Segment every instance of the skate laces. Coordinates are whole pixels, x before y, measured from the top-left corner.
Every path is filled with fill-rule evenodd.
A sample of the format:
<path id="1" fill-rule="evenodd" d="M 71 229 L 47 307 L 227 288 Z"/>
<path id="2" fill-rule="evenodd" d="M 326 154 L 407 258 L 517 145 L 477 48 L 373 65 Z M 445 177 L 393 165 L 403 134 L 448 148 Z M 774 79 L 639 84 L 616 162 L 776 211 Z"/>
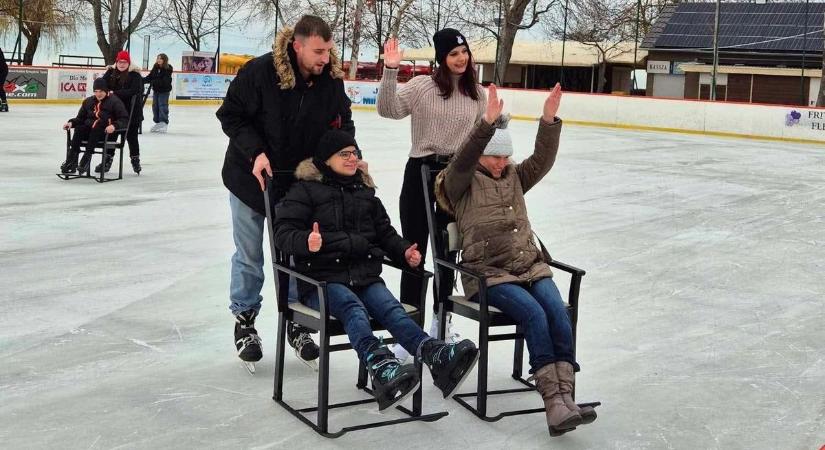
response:
<path id="1" fill-rule="evenodd" d="M 261 345 L 261 340 L 259 336 L 255 333 L 251 333 L 236 341 L 236 343 L 241 345 L 240 351 L 251 345 Z"/>
<path id="2" fill-rule="evenodd" d="M 312 339 L 309 334 L 310 333 L 304 332 L 299 332 L 292 340 L 293 347 L 300 352 L 304 345 L 310 344 L 314 343 Z"/>
<path id="3" fill-rule="evenodd" d="M 445 335 L 446 333 L 445 339 L 448 344 L 453 344 L 457 343 L 461 341 L 461 336 L 458 332 L 453 330 L 452 317 L 451 314 L 448 318 L 446 330 Z"/>

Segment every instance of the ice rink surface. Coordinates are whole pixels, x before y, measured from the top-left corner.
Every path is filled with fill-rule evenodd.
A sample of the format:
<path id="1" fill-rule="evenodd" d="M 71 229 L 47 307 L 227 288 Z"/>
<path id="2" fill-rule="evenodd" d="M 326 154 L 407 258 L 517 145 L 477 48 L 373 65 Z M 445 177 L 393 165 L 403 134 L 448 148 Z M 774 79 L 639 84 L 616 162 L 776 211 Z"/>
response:
<path id="1" fill-rule="evenodd" d="M 228 301 L 229 262 L 233 250 L 227 192 L 219 178 L 226 145 L 212 106 L 173 106 L 168 135 L 141 135 L 143 174 L 135 177 L 126 161 L 125 180 L 101 185 L 90 180 L 60 181 L 54 174 L 64 158 L 65 136 L 59 127 L 78 107 L 12 105 L 12 112 L 0 115 L 0 402 L 0 447 L 7 449 L 221 448 L 280 449 L 329 448 L 492 449 L 819 449 L 825 441 L 825 150 L 822 146 L 571 126 L 564 126 L 558 160 L 550 174 L 527 197 L 532 224 L 556 259 L 588 270 L 582 286 L 579 326 L 577 399 L 602 402 L 597 421 L 559 438 L 549 438 L 543 414 L 509 417 L 493 424 L 481 421 L 453 401 L 443 401 L 424 370 L 424 411 L 449 411 L 449 416 L 435 423 L 415 423 L 351 433 L 334 441 L 319 436 L 272 401 L 276 313 L 269 266 L 260 326 L 265 354 L 254 377 L 248 374 L 235 355 Z M 381 119 L 373 112 L 355 112 L 357 136 L 396 228 L 400 183 L 409 146 L 409 122 Z M 356 360 L 353 352 L 337 352 L 332 358 L 332 402 L 365 398 L 355 388 Z M 298 406 L 312 406 L 316 392 L 315 374 L 287 353 L 286 397 Z M 509 377 L 512 344 L 491 343 L 491 389 L 517 387 Z M 332 412 L 331 429 L 380 418 L 374 405 Z M 518 161 L 531 152 L 536 122 L 512 123 Z M 491 399 L 491 411 L 541 406 L 537 393 Z M 476 338 L 475 323 L 457 317 L 456 326 L 464 337 Z M 397 292 L 397 276 L 388 274 L 388 284 Z M 461 390 L 475 389 L 473 377 Z"/>

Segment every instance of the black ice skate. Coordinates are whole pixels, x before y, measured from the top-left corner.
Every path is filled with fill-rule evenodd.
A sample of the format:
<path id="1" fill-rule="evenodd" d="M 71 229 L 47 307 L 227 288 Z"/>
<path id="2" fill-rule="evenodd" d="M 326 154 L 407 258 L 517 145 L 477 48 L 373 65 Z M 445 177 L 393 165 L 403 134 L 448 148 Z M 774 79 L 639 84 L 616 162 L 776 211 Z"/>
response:
<path id="1" fill-rule="evenodd" d="M 449 398 L 458 390 L 472 370 L 478 360 L 479 352 L 474 343 L 467 339 L 461 341 L 455 344 L 447 344 L 442 341 L 432 339 L 425 342 L 422 347 L 422 360 L 429 368 L 435 384 L 442 392 L 444 398 Z"/>
<path id="2" fill-rule="evenodd" d="M 113 160 L 113 156 L 107 155 L 103 155 L 103 162 L 97 165 L 95 169 L 95 173 L 108 173 L 111 168 Z"/>
<path id="3" fill-rule="evenodd" d="M 384 411 L 402 402 L 416 391 L 421 383 L 414 364 L 404 364 L 382 343 L 378 343 L 368 354 L 366 364 L 372 383 L 372 390 L 379 406 L 379 411 Z"/>
<path id="4" fill-rule="evenodd" d="M 130 158 L 133 171 L 139 176 L 142 169 L 140 162 L 139 156 L 133 156 Z"/>
<path id="5" fill-rule="evenodd" d="M 316 361 L 319 356 L 319 346 L 315 344 L 310 335 L 312 330 L 288 321 L 287 326 L 287 340 L 289 344 L 295 351 L 295 353 L 299 360 L 315 371 L 318 371 L 318 366 Z"/>
<path id="6" fill-rule="evenodd" d="M 243 361 L 246 368 L 251 374 L 255 374 L 255 362 L 259 361 L 262 357 L 262 349 L 261 340 L 258 335 L 254 325 L 257 312 L 253 310 L 249 310 L 241 313 L 235 316 L 236 323 L 234 333 L 235 343 L 239 358 Z"/>

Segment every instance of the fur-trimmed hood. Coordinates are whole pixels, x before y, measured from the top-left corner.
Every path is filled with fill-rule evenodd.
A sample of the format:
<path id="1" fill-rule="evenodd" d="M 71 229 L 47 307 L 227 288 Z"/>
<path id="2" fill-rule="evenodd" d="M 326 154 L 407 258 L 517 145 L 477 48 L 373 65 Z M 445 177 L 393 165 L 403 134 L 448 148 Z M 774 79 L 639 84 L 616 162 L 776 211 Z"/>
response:
<path id="1" fill-rule="evenodd" d="M 323 175 L 315 165 L 312 158 L 307 158 L 298 165 L 295 171 L 295 177 L 297 180 L 310 181 L 323 181 Z M 360 171 L 363 183 L 370 188 L 376 189 L 374 181 L 369 174 L 363 171 Z"/>
<path id="2" fill-rule="evenodd" d="M 131 72 L 135 72 L 142 76 L 141 74 L 141 70 L 142 70 L 139 66 L 130 63 L 129 70 Z M 108 70 L 112 69 L 117 70 L 116 66 L 117 65 L 113 64 L 105 67 Z"/>
<path id="3" fill-rule="evenodd" d="M 293 41 L 294 32 L 292 27 L 284 27 L 276 36 L 272 46 L 273 61 L 276 72 L 280 79 L 280 86 L 282 90 L 295 88 L 296 78 L 288 53 L 289 44 Z M 330 61 L 325 68 L 324 73 L 329 75 L 334 79 L 343 79 L 344 75 L 340 60 L 334 47 L 330 51 Z"/>

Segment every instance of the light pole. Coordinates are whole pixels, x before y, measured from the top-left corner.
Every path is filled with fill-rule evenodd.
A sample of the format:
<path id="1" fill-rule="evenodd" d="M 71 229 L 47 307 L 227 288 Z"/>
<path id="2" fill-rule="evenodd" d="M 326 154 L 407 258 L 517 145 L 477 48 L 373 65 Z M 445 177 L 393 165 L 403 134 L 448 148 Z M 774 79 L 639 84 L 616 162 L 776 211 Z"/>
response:
<path id="1" fill-rule="evenodd" d="M 221 42 L 222 20 L 222 1 L 218 0 L 218 19 L 217 42 L 217 46 L 215 58 L 215 72 L 220 74 L 220 54 Z"/>
<path id="2" fill-rule="evenodd" d="M 126 48 L 127 52 L 131 53 L 130 49 L 131 41 L 131 33 L 132 11 L 132 0 L 129 0 L 128 4 L 128 8 L 127 31 L 127 41 Z"/>
<path id="3" fill-rule="evenodd" d="M 498 5 L 497 31 L 496 50 L 495 54 L 494 73 L 494 84 L 500 87 L 501 81 L 499 75 L 500 42 L 501 36 L 502 10 L 502 0 L 499 0 Z"/>
<path id="4" fill-rule="evenodd" d="M 806 0 L 805 5 L 805 21 L 803 35 L 803 44 L 801 77 L 800 82 L 800 90 L 801 106 L 808 106 L 808 102 L 805 96 L 805 70 L 806 54 L 807 40 L 808 18 L 808 14 L 809 0 Z"/>
<path id="5" fill-rule="evenodd" d="M 720 17 L 720 0 L 716 0 L 713 41 L 713 61 L 712 76 L 709 97 L 711 101 L 716 101 L 716 89 L 719 58 L 719 41 L 718 37 Z"/>
<path id="6" fill-rule="evenodd" d="M 564 62 L 566 42 L 566 35 L 568 19 L 568 12 L 569 0 L 565 0 L 564 14 L 563 23 L 563 30 L 562 51 L 561 58 L 560 79 L 560 83 L 563 88 L 565 86 L 564 79 Z"/>

